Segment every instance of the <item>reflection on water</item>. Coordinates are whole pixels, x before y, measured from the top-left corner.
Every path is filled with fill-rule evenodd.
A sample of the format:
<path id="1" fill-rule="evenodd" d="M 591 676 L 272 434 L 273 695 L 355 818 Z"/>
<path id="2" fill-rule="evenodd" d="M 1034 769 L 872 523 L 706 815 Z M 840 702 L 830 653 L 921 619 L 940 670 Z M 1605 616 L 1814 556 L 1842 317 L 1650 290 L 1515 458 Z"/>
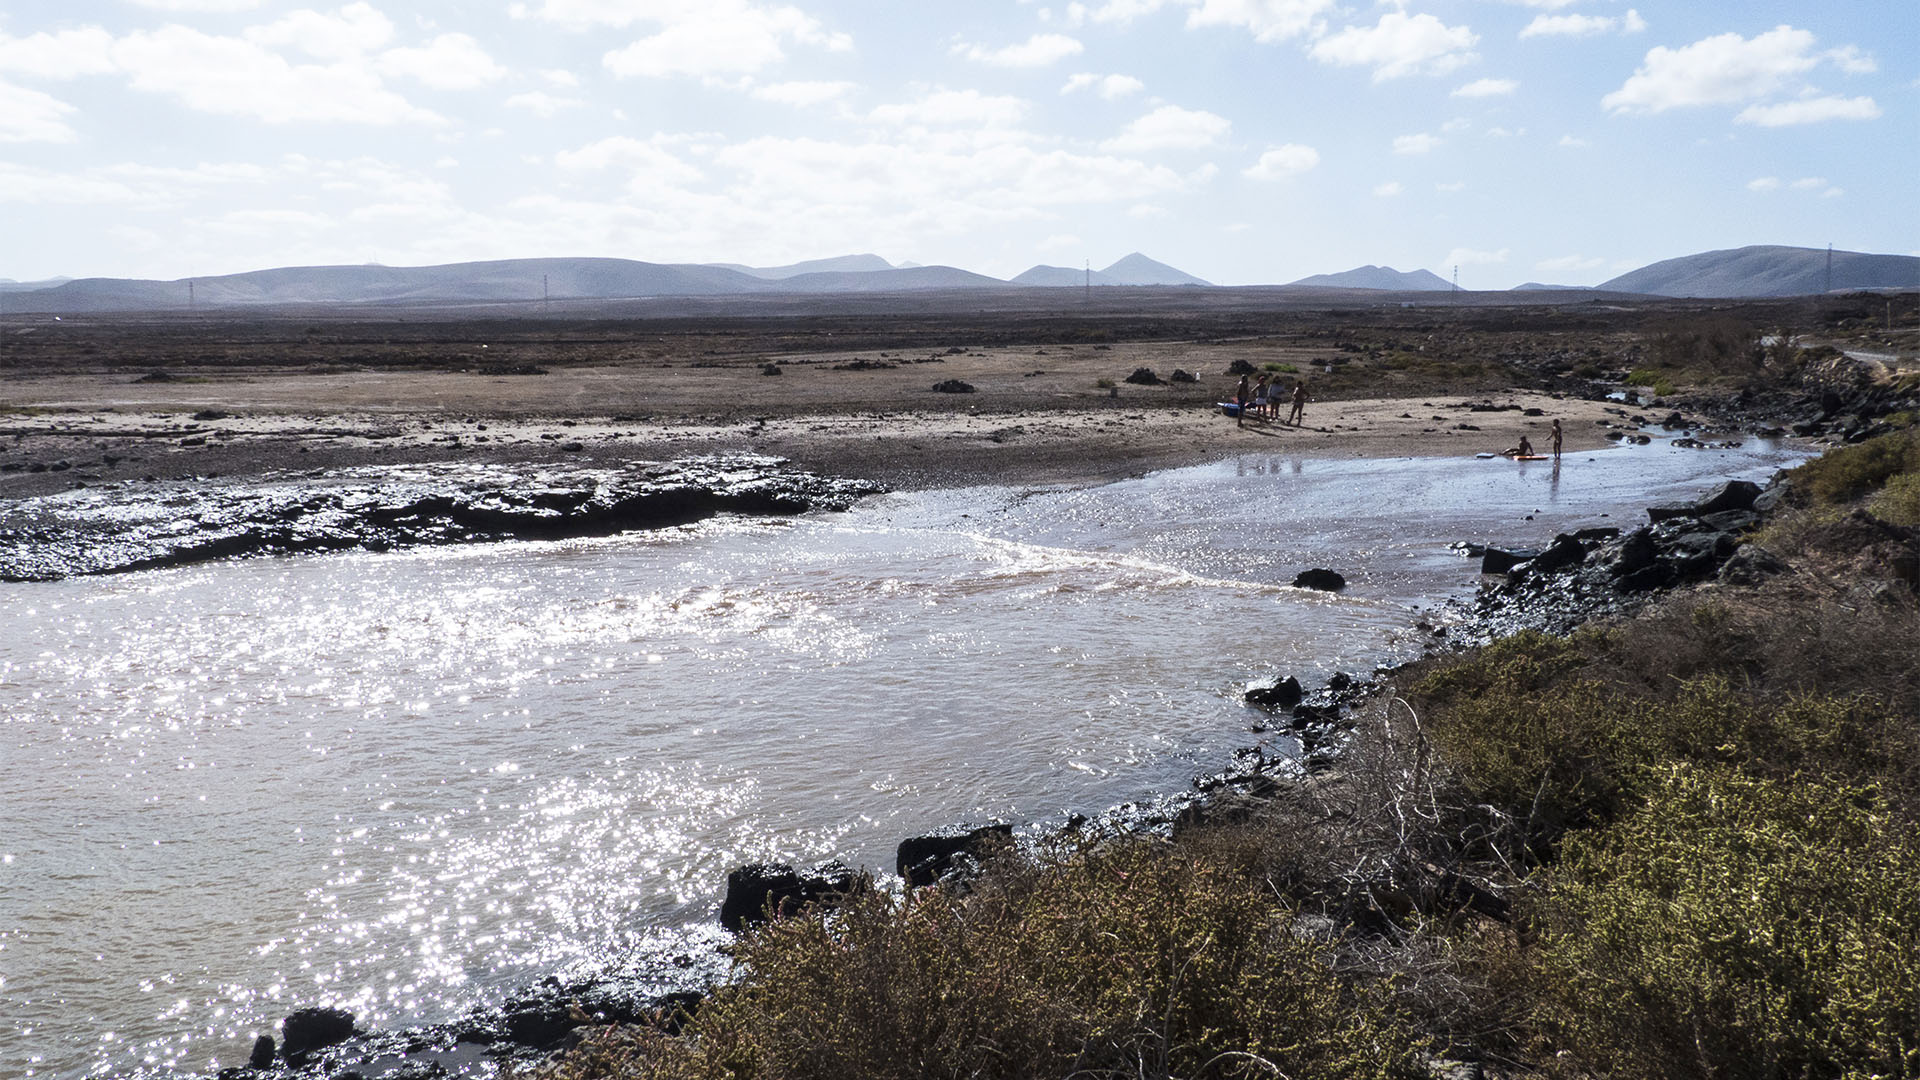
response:
<path id="1" fill-rule="evenodd" d="M 986 488 L 876 498 L 847 514 L 768 522 L 738 519 L 596 541 L 248 562 L 0 589 L 0 1074 L 75 1076 L 97 1062 L 200 1068 L 243 1060 L 251 1036 L 299 1005 L 338 1002 L 375 1024 L 444 1018 L 539 971 L 607 966 L 659 928 L 708 923 L 727 870 L 743 861 L 841 858 L 885 868 L 900 836 L 954 819 L 1063 817 L 1174 784 L 1251 738 L 1235 693 L 1249 678 L 1296 671 L 1307 680 L 1405 654 L 1411 610 L 1471 587 L 1474 568 L 1444 551 L 1456 539 L 1527 542 L 1699 490 L 1718 475 L 1762 476 L 1788 456 L 1767 447 L 1715 454 L 1658 447 L 1569 456 L 1565 467 L 1466 460 L 1327 461 L 1265 455 L 1072 492 Z M 1353 586 L 1337 597 L 1286 587 L 1308 565 L 1340 568 Z"/>

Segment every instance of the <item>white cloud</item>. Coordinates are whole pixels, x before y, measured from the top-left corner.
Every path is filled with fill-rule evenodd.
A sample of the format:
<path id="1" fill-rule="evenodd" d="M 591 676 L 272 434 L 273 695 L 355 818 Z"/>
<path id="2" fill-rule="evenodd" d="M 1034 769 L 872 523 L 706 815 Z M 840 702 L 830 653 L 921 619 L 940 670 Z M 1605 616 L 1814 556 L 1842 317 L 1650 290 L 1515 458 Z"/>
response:
<path id="1" fill-rule="evenodd" d="M 1443 140 L 1437 136 L 1427 133 L 1419 133 L 1394 137 L 1392 146 L 1394 154 L 1407 155 L 1419 155 L 1428 153 L 1442 144 Z"/>
<path id="2" fill-rule="evenodd" d="M 817 105 L 844 97 L 857 88 L 857 84 L 845 81 L 790 81 L 755 87 L 751 92 L 754 98 L 797 107 Z"/>
<path id="3" fill-rule="evenodd" d="M 1513 93 L 1519 85 L 1515 79 L 1483 78 L 1466 84 L 1454 90 L 1451 95 L 1455 97 L 1476 98 L 1507 95 Z"/>
<path id="4" fill-rule="evenodd" d="M 51 205 L 106 205 L 139 203 L 143 200 L 141 194 L 127 184 L 95 174 L 77 174 L 61 173 L 0 161 L 0 204 Z"/>
<path id="5" fill-rule="evenodd" d="M 1503 126 L 1494 126 L 1484 133 L 1487 138 L 1515 138 L 1525 136 L 1526 128 L 1510 129 Z"/>
<path id="6" fill-rule="evenodd" d="M 1822 58 L 1811 52 L 1815 42 L 1814 34 L 1783 25 L 1747 40 L 1735 32 L 1710 37 L 1677 49 L 1656 47 L 1648 52 L 1637 71 L 1617 90 L 1603 97 L 1602 106 L 1616 113 L 1656 113 L 1675 108 L 1748 102 L 1774 94 L 1819 64 Z"/>
<path id="7" fill-rule="evenodd" d="M 1071 25 L 1082 25 L 1087 22 L 1118 24 L 1127 24 L 1135 19 L 1157 11 L 1176 0 L 1106 0 L 1096 6 L 1078 2 L 1068 4 L 1065 11 L 1066 21 Z"/>
<path id="8" fill-rule="evenodd" d="M 342 60 L 360 56 L 384 46 L 394 36 L 394 26 L 386 16 L 366 2 L 355 2 L 329 14 L 304 9 L 292 12 L 273 23 L 247 29 L 243 34 L 248 40 L 261 45 L 279 47 L 293 46 L 320 60 Z"/>
<path id="9" fill-rule="evenodd" d="M 1130 123 L 1119 135 L 1102 143 L 1102 149 L 1112 152 L 1135 153 L 1169 149 L 1198 149 L 1211 145 L 1227 133 L 1231 126 L 1228 120 L 1213 113 L 1167 105 L 1156 109 Z"/>
<path id="10" fill-rule="evenodd" d="M 38 33 L 22 38 L 12 38 L 0 32 L 0 71 L 40 78 L 55 79 L 112 73 L 116 68 L 112 55 L 114 37 L 98 25 L 52 33 Z"/>
<path id="11" fill-rule="evenodd" d="M 1623 16 L 1594 16 L 1577 14 L 1536 16 L 1518 35 L 1522 39 L 1541 36 L 1590 36 L 1604 33 L 1617 32 L 1629 34 L 1643 32 L 1648 26 L 1636 10 L 1631 9 Z"/>
<path id="12" fill-rule="evenodd" d="M 0 163 L 0 201 L 32 204 L 117 205 L 149 209 L 174 208 L 195 193 L 215 186 L 264 183 L 272 177 L 270 170 L 251 164 L 204 164 L 191 168 L 170 168 L 125 164 L 95 168 L 76 173 L 61 173 Z"/>
<path id="13" fill-rule="evenodd" d="M 1871 97 L 1844 98 L 1834 95 L 1773 104 L 1749 106 L 1735 117 L 1735 122 L 1766 127 L 1777 127 L 1816 123 L 1837 119 L 1866 120 L 1878 118 L 1882 112 Z"/>
<path id="14" fill-rule="evenodd" d="M 1027 103 L 1016 97 L 984 95 L 974 90 L 933 92 L 914 102 L 878 106 L 869 113 L 870 119 L 886 125 L 919 128 L 963 128 L 978 131 L 1011 131 L 1025 120 Z"/>
<path id="15" fill-rule="evenodd" d="M 1126 211 L 1128 217 L 1139 220 L 1158 219 L 1170 216 L 1169 212 L 1161 207 L 1149 204 L 1135 204 Z"/>
<path id="16" fill-rule="evenodd" d="M 563 69 L 549 69 L 536 73 L 544 80 L 551 85 L 566 88 L 573 88 L 580 85 L 580 79 L 573 72 Z"/>
<path id="17" fill-rule="evenodd" d="M 1393 197 L 1402 193 L 1403 189 L 1402 185 L 1396 181 L 1388 181 L 1376 185 L 1372 190 L 1372 194 L 1378 197 Z"/>
<path id="18" fill-rule="evenodd" d="M 508 97 L 504 103 L 507 107 L 526 111 L 543 118 L 551 117 L 565 110 L 583 106 L 586 101 L 576 98 L 567 98 L 555 96 L 542 91 L 528 91 Z"/>
<path id="19" fill-rule="evenodd" d="M 1036 34 L 1024 42 L 995 49 L 989 49 L 978 45 L 956 44 L 950 51 L 967 59 L 992 66 L 1015 68 L 1029 68 L 1044 67 L 1084 51 L 1084 46 L 1076 39 L 1062 34 Z"/>
<path id="20" fill-rule="evenodd" d="M 129 0 L 136 5 L 151 9 L 172 12 L 212 13 L 231 13 L 252 10 L 260 6 L 261 0 Z"/>
<path id="21" fill-rule="evenodd" d="M 1070 234 L 1055 234 L 1047 237 L 1039 243 L 1039 247 L 1044 250 L 1054 251 L 1063 250 L 1074 250 L 1083 247 L 1084 242 L 1077 236 Z"/>
<path id="22" fill-rule="evenodd" d="M 67 123 L 65 117 L 75 111 L 74 107 L 45 93 L 0 81 L 0 143 L 43 142 L 71 142 L 77 140 L 77 134 Z"/>
<path id="23" fill-rule="evenodd" d="M 1849 74 L 1869 74 L 1878 70 L 1877 62 L 1869 55 L 1862 53 L 1856 46 L 1849 45 L 1829 50 L 1822 56 Z"/>
<path id="24" fill-rule="evenodd" d="M 1115 100 L 1144 90 L 1145 83 L 1131 76 L 1114 74 L 1102 75 L 1091 73 L 1079 73 L 1070 77 L 1060 92 L 1064 94 L 1092 88 L 1102 99 Z"/>
<path id="25" fill-rule="evenodd" d="M 1455 182 L 1436 183 L 1435 188 L 1436 192 L 1446 194 L 1456 193 L 1466 189 L 1466 183 L 1461 181 L 1453 181 Z"/>
<path id="26" fill-rule="evenodd" d="M 1582 148 L 1590 146 L 1588 140 L 1574 136 L 1570 134 L 1560 136 L 1557 145 L 1561 147 L 1574 148 Z"/>
<path id="27" fill-rule="evenodd" d="M 1757 178 L 1748 182 L 1747 187 L 1750 191 L 1761 192 L 1767 192 L 1778 190 L 1781 186 L 1781 180 L 1776 177 L 1769 176 Z"/>
<path id="28" fill-rule="evenodd" d="M 1295 144 L 1284 144 L 1265 151 L 1255 164 L 1242 171 L 1242 175 L 1252 179 L 1266 181 L 1278 180 L 1304 173 L 1319 165 L 1320 155 L 1313 147 Z"/>
<path id="29" fill-rule="evenodd" d="M 586 145 L 575 151 L 564 151 L 555 155 L 554 164 L 564 172 L 581 173 L 612 171 L 630 176 L 633 183 L 646 187 L 687 185 L 702 179 L 702 170 L 684 160 L 670 148 L 672 144 L 667 140 L 644 141 L 625 136 L 614 136 Z"/>
<path id="30" fill-rule="evenodd" d="M 1336 9 L 1334 0 L 1189 0 L 1199 5 L 1188 14 L 1188 27 L 1226 26 L 1245 28 L 1261 43 L 1273 43 L 1304 36 L 1315 37 L 1323 30 L 1322 16 Z"/>
<path id="31" fill-rule="evenodd" d="M 1828 183 L 1827 179 L 1823 177 L 1808 177 L 1795 180 L 1789 186 L 1796 190 L 1816 190 L 1826 187 Z"/>
<path id="32" fill-rule="evenodd" d="M 849 35 L 827 31 L 818 20 L 793 7 L 766 8 L 742 0 L 547 0 L 537 13 L 515 8 L 515 14 L 542 18 L 579 28 L 597 25 L 626 26 L 638 22 L 658 23 L 659 31 L 603 55 L 603 65 L 618 77 L 710 76 L 756 72 L 785 58 L 788 44 L 800 44 L 843 52 L 853 47 Z"/>
<path id="33" fill-rule="evenodd" d="M 1510 250 L 1504 248 L 1497 251 L 1486 251 L 1460 247 L 1449 252 L 1443 263 L 1448 266 L 1471 265 L 1489 265 L 1506 263 Z"/>
<path id="34" fill-rule="evenodd" d="M 445 122 L 436 114 L 417 107 L 383 86 L 379 77 L 362 64 L 295 65 L 253 41 L 213 36 L 172 24 L 155 31 L 137 31 L 117 41 L 112 56 L 135 90 L 173 96 L 192 109 L 215 114 L 244 116 L 270 123 L 335 122 L 380 125 Z"/>
<path id="35" fill-rule="evenodd" d="M 1338 66 L 1364 66 L 1372 68 L 1375 82 L 1417 74 L 1443 75 L 1477 59 L 1471 51 L 1479 37 L 1465 26 L 1450 27 L 1428 14 L 1409 15 L 1396 11 L 1384 14 L 1374 28 L 1350 27 L 1317 41 L 1309 51 L 1314 58 Z"/>
<path id="36" fill-rule="evenodd" d="M 1535 270 L 1554 272 L 1601 270 L 1607 266 L 1607 260 L 1599 257 L 1586 257 L 1578 255 L 1568 255 L 1540 260 L 1533 265 Z"/>
<path id="37" fill-rule="evenodd" d="M 380 55 L 377 68 L 386 75 L 410 77 L 433 89 L 448 90 L 473 89 L 499 79 L 507 73 L 473 38 L 464 34 L 453 33 L 437 36 L 425 47 L 395 48 Z"/>
<path id="38" fill-rule="evenodd" d="M 1537 9 L 1556 10 L 1569 6 L 1581 0 L 1510 0 L 1510 2 L 1523 6 Z"/>

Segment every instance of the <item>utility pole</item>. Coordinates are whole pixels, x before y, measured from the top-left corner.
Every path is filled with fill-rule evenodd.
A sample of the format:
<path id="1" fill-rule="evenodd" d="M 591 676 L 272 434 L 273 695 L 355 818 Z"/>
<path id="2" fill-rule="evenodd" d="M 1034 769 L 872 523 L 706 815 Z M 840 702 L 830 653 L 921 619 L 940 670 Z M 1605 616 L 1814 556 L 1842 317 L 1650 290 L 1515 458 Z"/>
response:
<path id="1" fill-rule="evenodd" d="M 1833 289 L 1833 249 L 1830 241 L 1827 251 L 1825 274 L 1825 292 L 1830 294 Z"/>
<path id="2" fill-rule="evenodd" d="M 1090 305 L 1091 295 L 1090 259 L 1086 259 L 1084 262 L 1085 273 L 1083 298 L 1085 303 Z"/>
<path id="3" fill-rule="evenodd" d="M 194 283 L 190 278 L 187 283 L 189 298 L 189 310 L 194 309 L 196 305 L 195 300 Z"/>
<path id="4" fill-rule="evenodd" d="M 1456 263 L 1452 269 L 1452 288 L 1453 298 L 1456 304 L 1459 300 L 1460 289 L 1458 281 L 1458 274 L 1459 268 Z"/>
<path id="5" fill-rule="evenodd" d="M 548 279 L 548 275 L 543 273 L 542 281 L 543 291 L 543 313 L 550 311 L 550 297 Z"/>

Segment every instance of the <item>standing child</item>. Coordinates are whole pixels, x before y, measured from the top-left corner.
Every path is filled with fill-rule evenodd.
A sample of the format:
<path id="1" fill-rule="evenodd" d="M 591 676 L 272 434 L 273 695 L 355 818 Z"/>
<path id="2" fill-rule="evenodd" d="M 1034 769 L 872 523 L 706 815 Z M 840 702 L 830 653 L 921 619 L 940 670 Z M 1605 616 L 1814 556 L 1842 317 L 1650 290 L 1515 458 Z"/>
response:
<path id="1" fill-rule="evenodd" d="M 1303 422 L 1303 414 L 1304 406 L 1308 399 L 1308 392 L 1303 378 L 1296 385 L 1293 391 L 1291 409 L 1287 422 L 1295 426 L 1301 426 Z"/>

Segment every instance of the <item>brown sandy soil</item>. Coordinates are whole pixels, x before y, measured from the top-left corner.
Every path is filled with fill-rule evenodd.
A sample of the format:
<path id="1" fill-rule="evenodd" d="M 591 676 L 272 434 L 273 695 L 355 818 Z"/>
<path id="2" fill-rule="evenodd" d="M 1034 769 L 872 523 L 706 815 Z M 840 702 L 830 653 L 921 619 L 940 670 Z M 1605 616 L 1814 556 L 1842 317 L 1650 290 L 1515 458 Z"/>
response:
<path id="1" fill-rule="evenodd" d="M 1570 451 L 1605 445 L 1603 423 L 1624 424 L 1620 408 L 1529 392 L 1311 402 L 1301 428 L 1257 419 L 1240 426 L 1210 403 L 1231 395 L 1235 383 L 1216 361 L 1197 387 L 1096 387 L 1084 370 L 1028 379 L 988 357 L 968 363 L 861 372 L 792 366 L 780 377 L 709 371 L 671 382 L 625 370 L 574 368 L 535 377 L 499 377 L 433 372 L 353 374 L 259 373 L 199 382 L 138 383 L 98 376 L 15 377 L 0 384 L 0 470 L 0 496 L 21 497 L 89 483 L 435 460 L 616 462 L 744 451 L 787 457 L 818 471 L 863 476 L 897 487 L 1001 483 L 1082 483 L 1243 453 L 1357 456 L 1468 455 L 1511 447 L 1523 433 L 1544 448 L 1549 419 L 1561 417 Z M 978 383 L 977 394 L 937 394 L 928 389 L 935 375 Z M 1539 408 L 1545 415 L 1469 411 L 1473 402 Z"/>
<path id="2" fill-rule="evenodd" d="M 1626 426 L 1625 409 L 1523 387 L 1579 386 L 1632 365 L 1642 346 L 1638 310 L 1510 310 L 1127 314 L 1092 317 L 940 314 L 600 322 L 393 317 L 316 322 L 313 315 L 28 321 L 0 325 L 0 498 L 23 497 L 85 484 L 417 461 L 612 463 L 744 450 L 786 457 L 823 472 L 867 477 L 897 487 L 1091 481 L 1248 452 L 1333 456 L 1469 455 L 1512 447 L 1523 433 L 1544 448 L 1549 419 L 1563 420 L 1569 452 L 1605 445 L 1605 425 Z M 1238 425 L 1213 405 L 1233 395 L 1235 362 L 1274 372 L 1285 386 L 1305 377 L 1313 395 L 1302 429 L 1264 421 Z M 1195 380 L 1138 386 L 1125 380 L 1140 367 L 1167 381 L 1180 369 Z M 975 388 L 970 394 L 934 391 L 950 379 Z M 1472 403 L 1520 407 L 1473 413 Z"/>

